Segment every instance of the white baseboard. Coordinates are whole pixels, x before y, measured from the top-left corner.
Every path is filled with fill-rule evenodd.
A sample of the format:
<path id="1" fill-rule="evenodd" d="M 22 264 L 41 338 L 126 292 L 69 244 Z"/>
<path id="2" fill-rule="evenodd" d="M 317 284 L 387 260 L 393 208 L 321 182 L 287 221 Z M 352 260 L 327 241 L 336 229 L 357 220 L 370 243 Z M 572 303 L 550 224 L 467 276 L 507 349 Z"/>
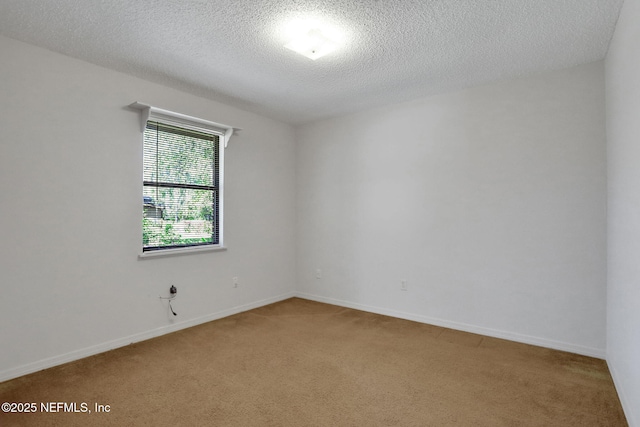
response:
<path id="1" fill-rule="evenodd" d="M 631 402 L 625 394 L 623 386 L 619 376 L 613 363 L 611 363 L 611 357 L 609 357 L 607 361 L 608 366 L 620 401 L 628 423 L 629 427 L 640 427 L 640 421 L 636 415 L 638 415 L 632 412 L 639 409 L 637 405 L 631 405 Z"/>
<path id="2" fill-rule="evenodd" d="M 284 300 L 292 297 L 296 297 L 374 313 L 483 335 L 570 352 L 583 355 L 604 359 L 606 355 L 604 350 L 523 335 L 434 318 L 417 314 L 402 312 L 384 308 L 371 306 L 300 292 L 290 292 L 278 296 L 238 306 L 197 318 L 154 329 L 67 353 L 5 370 L 0 372 L 0 381 L 8 380 L 114 349 L 160 336 L 183 329 Z M 623 395 L 619 394 L 624 408 L 628 408 L 623 399 Z M 612 374 L 615 383 L 615 377 L 612 369 Z"/>
<path id="3" fill-rule="evenodd" d="M 6 370 L 0 372 L 0 382 L 8 380 L 73 361 L 149 339 L 229 316 L 235 314 L 284 300 L 295 296 L 295 292 L 290 292 L 278 296 L 238 306 L 197 318 L 165 326 L 96 345 L 49 358 L 30 363 Z"/>
<path id="4" fill-rule="evenodd" d="M 606 355 L 606 351 L 602 349 L 588 347 L 541 338 L 488 328 L 435 318 L 418 314 L 397 311 L 384 308 L 371 306 L 300 292 L 296 292 L 295 296 L 301 298 L 359 310 L 414 321 L 487 336 L 558 350 L 569 352 L 601 359 L 605 359 Z"/>

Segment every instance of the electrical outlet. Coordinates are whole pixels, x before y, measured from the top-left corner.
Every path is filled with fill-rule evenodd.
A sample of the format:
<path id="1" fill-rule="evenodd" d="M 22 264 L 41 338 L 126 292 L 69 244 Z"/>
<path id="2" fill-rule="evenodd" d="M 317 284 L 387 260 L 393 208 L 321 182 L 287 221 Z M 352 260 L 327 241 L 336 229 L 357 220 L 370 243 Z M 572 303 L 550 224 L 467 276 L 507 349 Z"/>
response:
<path id="1" fill-rule="evenodd" d="M 321 279 L 322 277 L 322 270 L 320 269 L 316 269 L 316 279 Z"/>
<path id="2" fill-rule="evenodd" d="M 403 291 L 408 291 L 408 287 L 407 282 L 406 280 L 401 280 L 400 286 L 400 290 Z"/>
<path id="3" fill-rule="evenodd" d="M 236 288 L 239 286 L 239 279 L 237 276 L 232 278 L 233 283 L 233 287 Z"/>

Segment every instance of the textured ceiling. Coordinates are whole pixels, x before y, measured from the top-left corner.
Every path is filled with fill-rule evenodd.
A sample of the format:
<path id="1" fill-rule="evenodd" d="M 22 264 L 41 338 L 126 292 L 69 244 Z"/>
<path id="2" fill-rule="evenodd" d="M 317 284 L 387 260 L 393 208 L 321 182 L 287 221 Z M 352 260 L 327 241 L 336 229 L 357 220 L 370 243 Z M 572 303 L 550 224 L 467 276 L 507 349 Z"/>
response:
<path id="1" fill-rule="evenodd" d="M 0 0 L 0 34 L 71 56 L 295 124 L 507 78 L 567 67 L 603 59 L 606 53 L 623 0 L 99 0 Z M 283 28 L 293 18 L 310 18 L 325 22 L 344 33 L 344 45 L 336 51 L 314 62 L 283 47 L 288 41 Z"/>

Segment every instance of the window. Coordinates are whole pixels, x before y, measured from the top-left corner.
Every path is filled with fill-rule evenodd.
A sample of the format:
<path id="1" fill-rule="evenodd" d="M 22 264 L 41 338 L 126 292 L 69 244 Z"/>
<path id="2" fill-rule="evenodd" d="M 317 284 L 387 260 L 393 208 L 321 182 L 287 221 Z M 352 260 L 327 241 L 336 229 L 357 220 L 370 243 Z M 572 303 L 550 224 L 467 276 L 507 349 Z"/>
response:
<path id="1" fill-rule="evenodd" d="M 224 148 L 233 128 L 136 103 L 131 106 L 143 110 L 143 133 L 142 256 L 198 250 L 222 248 L 222 220 Z"/>

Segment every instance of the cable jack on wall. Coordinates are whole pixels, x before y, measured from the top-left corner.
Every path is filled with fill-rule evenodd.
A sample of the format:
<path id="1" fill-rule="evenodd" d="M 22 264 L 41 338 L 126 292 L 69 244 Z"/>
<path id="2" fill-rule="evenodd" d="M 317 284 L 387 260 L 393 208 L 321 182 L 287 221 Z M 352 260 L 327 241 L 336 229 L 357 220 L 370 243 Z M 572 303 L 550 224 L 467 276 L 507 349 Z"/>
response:
<path id="1" fill-rule="evenodd" d="M 177 316 L 177 314 L 173 309 L 171 304 L 173 299 L 174 300 L 177 296 L 177 289 L 173 284 L 170 288 L 169 293 L 170 291 L 170 296 L 168 297 L 164 297 L 160 296 L 159 298 L 164 300 L 168 300 L 169 307 L 171 311 L 174 316 Z"/>

